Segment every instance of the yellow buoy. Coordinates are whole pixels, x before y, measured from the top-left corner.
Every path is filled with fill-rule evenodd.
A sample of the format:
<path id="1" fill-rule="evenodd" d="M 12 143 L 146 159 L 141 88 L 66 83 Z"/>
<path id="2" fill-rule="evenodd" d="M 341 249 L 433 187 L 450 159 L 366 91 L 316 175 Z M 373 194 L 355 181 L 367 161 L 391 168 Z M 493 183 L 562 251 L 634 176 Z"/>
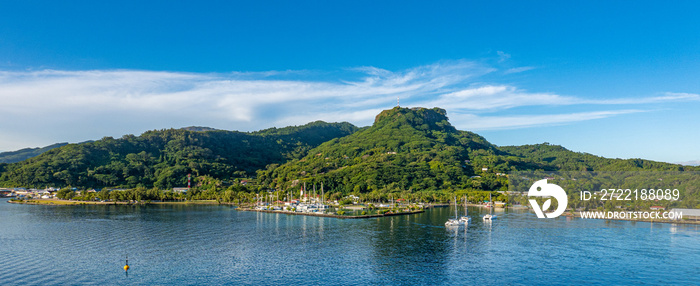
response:
<path id="1" fill-rule="evenodd" d="M 129 269 L 129 265 L 126 265 L 123 267 L 125 271 L 128 271 Z"/>

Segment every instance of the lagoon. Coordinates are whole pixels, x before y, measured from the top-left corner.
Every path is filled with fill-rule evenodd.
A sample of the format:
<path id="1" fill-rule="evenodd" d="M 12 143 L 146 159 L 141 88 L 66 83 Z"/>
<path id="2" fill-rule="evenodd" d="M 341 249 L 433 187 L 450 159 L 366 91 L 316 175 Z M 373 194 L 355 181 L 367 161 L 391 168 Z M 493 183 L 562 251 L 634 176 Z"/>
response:
<path id="1" fill-rule="evenodd" d="M 413 285 L 519 285 L 546 284 L 563 285 L 580 284 L 599 285 L 622 284 L 700 284 L 700 229 L 698 225 L 677 225 L 661 223 L 573 219 L 564 217 L 538 220 L 534 214 L 523 210 L 508 210 L 500 213 L 497 222 L 483 223 L 480 215 L 485 209 L 469 208 L 474 222 L 467 228 L 445 228 L 443 222 L 455 212 L 449 208 L 430 209 L 421 214 L 357 220 L 238 211 L 230 206 L 208 205 L 156 205 L 136 206 L 114 205 L 52 206 L 9 204 L 2 198 L 0 205 L 0 285 L 230 285 L 253 284 L 269 285 L 292 284 L 366 285 L 370 284 Z M 127 274 L 122 269 L 127 253 L 131 269 Z"/>

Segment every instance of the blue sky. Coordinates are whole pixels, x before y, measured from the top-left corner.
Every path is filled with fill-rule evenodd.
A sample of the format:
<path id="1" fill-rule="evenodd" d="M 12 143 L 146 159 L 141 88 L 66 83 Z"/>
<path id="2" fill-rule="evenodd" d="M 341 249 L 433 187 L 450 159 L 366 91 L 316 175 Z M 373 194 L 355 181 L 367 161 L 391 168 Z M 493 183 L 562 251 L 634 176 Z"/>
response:
<path id="1" fill-rule="evenodd" d="M 403 106 L 444 107 L 457 129 L 476 131 L 497 145 L 515 145 L 548 142 L 574 150 L 613 158 L 641 158 L 671 162 L 699 160 L 700 86 L 700 5 L 692 1 L 659 2 L 597 1 L 353 1 L 197 1 L 0 1 L 0 151 L 140 133 L 147 130 L 195 125 L 242 131 L 301 124 L 317 119 L 369 125 L 378 111 L 393 107 L 399 95 Z"/>

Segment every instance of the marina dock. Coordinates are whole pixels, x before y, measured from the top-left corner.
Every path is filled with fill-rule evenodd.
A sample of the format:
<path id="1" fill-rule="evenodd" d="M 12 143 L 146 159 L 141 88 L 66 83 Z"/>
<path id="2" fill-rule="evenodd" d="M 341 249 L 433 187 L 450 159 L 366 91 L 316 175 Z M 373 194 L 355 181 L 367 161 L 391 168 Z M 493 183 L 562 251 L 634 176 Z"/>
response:
<path id="1" fill-rule="evenodd" d="M 419 210 L 407 212 L 389 213 L 382 214 L 360 215 L 353 216 L 322 213 L 308 212 L 294 212 L 290 211 L 270 210 L 261 210 L 246 208 L 238 208 L 238 210 L 243 211 L 250 211 L 257 212 L 272 213 L 294 215 L 302 215 L 324 217 L 329 217 L 343 219 L 361 219 L 368 218 L 385 217 L 394 216 L 415 214 L 424 212 L 424 210 Z"/>

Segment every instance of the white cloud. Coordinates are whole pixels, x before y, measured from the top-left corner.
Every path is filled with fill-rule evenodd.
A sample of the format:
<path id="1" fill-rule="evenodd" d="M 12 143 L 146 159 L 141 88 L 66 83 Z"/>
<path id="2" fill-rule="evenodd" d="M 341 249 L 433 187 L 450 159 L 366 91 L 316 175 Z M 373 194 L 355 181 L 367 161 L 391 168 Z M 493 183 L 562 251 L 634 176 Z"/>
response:
<path id="1" fill-rule="evenodd" d="M 119 70 L 63 71 L 54 70 L 32 71 L 0 71 L 0 114 L 6 118 L 0 122 L 0 133 L 13 135 L 0 137 L 0 149 L 9 150 L 30 140 L 38 146 L 67 141 L 74 142 L 162 128 L 202 125 L 231 130 L 256 130 L 267 127 L 306 123 L 314 120 L 347 121 L 360 125 L 371 124 L 378 111 L 396 106 L 396 98 L 400 96 L 402 106 L 442 107 L 447 109 L 457 129 L 478 129 L 519 128 L 602 118 L 629 113 L 629 111 L 599 111 L 593 106 L 589 112 L 547 115 L 523 115 L 515 117 L 503 117 L 498 114 L 502 110 L 527 106 L 606 105 L 648 104 L 671 101 L 698 101 L 700 95 L 685 93 L 668 93 L 655 97 L 594 100 L 545 92 L 532 92 L 513 86 L 494 83 L 479 83 L 482 76 L 495 72 L 494 68 L 470 61 L 446 61 L 401 71 L 391 71 L 374 67 L 362 67 L 348 70 L 331 80 L 316 80 L 312 71 L 233 72 L 225 74 Z M 498 55 L 506 59 L 510 56 L 502 52 Z M 486 112 L 494 116 L 482 116 Z"/>
<path id="2" fill-rule="evenodd" d="M 482 130 L 511 129 L 539 126 L 555 125 L 574 122 L 606 118 L 618 115 L 643 112 L 643 110 L 615 110 L 611 111 L 579 112 L 578 113 L 558 114 L 530 115 L 504 116 L 481 116 L 470 114 L 451 116 L 450 119 L 457 124 L 464 126 L 469 130 L 473 130 L 477 131 Z"/>
<path id="3" fill-rule="evenodd" d="M 430 102 L 439 106 L 448 106 L 453 109 L 477 110 L 504 109 L 522 106 L 543 105 L 566 105 L 575 104 L 581 100 L 573 97 L 569 97 L 548 93 L 533 93 L 521 90 L 511 86 L 501 85 L 486 85 L 471 88 L 467 88 L 452 92 L 440 95 L 437 99 Z"/>
<path id="4" fill-rule="evenodd" d="M 686 93 L 677 93 L 667 92 L 662 96 L 631 98 L 608 99 L 600 100 L 581 100 L 580 103 L 601 104 L 637 104 L 660 103 L 666 102 L 689 101 L 700 101 L 700 95 L 696 94 Z"/>
<path id="5" fill-rule="evenodd" d="M 507 69 L 507 70 L 502 73 L 507 74 L 519 73 L 535 69 L 535 67 L 527 66 L 523 66 L 525 67 L 519 67 Z"/>

